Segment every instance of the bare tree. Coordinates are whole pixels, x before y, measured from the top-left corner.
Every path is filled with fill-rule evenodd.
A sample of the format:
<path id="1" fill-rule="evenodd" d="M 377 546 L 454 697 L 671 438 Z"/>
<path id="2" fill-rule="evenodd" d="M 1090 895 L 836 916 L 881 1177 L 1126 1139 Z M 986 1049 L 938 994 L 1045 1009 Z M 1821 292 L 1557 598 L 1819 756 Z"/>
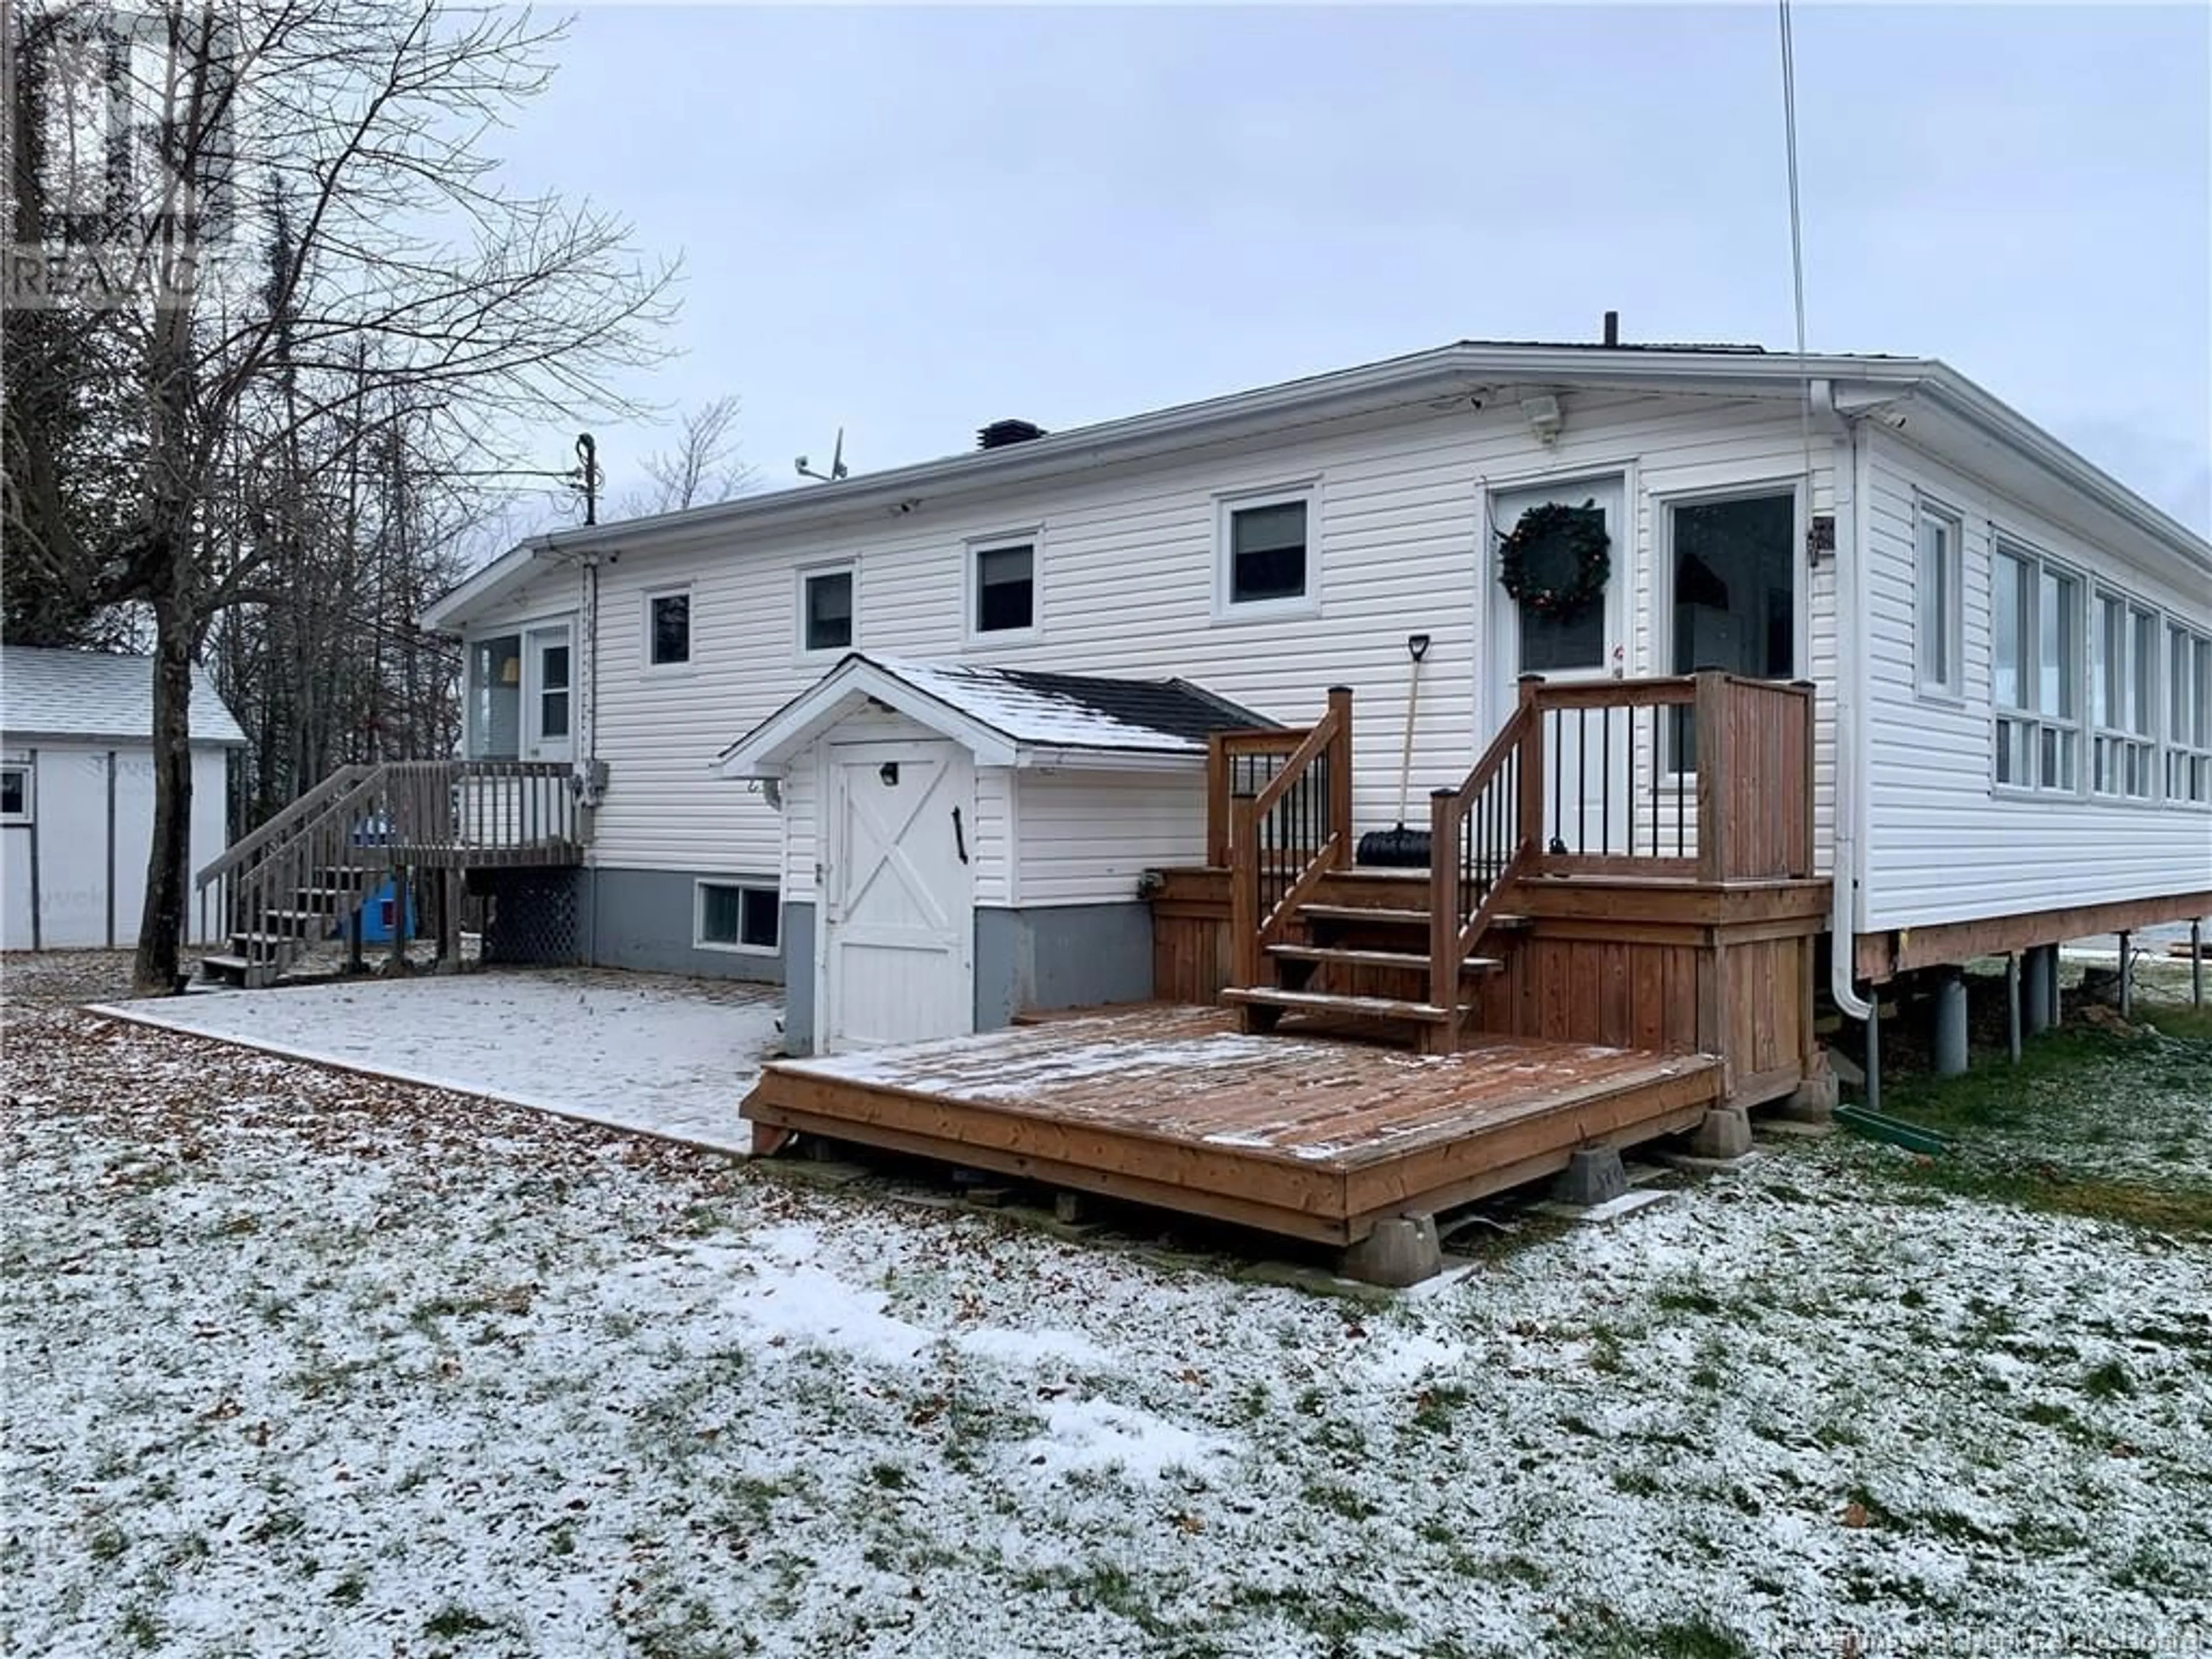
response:
<path id="1" fill-rule="evenodd" d="M 515 460 L 531 423 L 585 409 L 627 410 L 610 371 L 655 361 L 673 273 L 634 257 L 626 225 L 589 209 L 511 192 L 483 143 L 507 112 L 544 88 L 561 33 L 515 13 L 373 0 L 174 0 L 135 14 L 119 41 L 116 10 L 78 5 L 19 3 L 11 18 L 10 52 L 34 64 L 87 38 L 100 43 L 111 91 L 120 79 L 140 118 L 109 151 L 96 225 L 70 216 L 68 246 L 82 254 L 100 300 L 57 299 L 70 338 L 131 394 L 136 418 L 103 441 L 136 488 L 114 539 L 95 545 L 46 482 L 66 472 L 52 422 L 28 427 L 9 454 L 11 556 L 73 604 L 145 605 L 155 630 L 155 823 L 135 978 L 148 991 L 178 984 L 191 803 L 188 706 L 192 665 L 215 619 L 231 605 L 281 593 L 314 534 L 358 537 L 366 461 L 397 432 L 450 472 L 491 470 Z M 15 221 L 53 236 L 52 169 L 9 157 Z M 54 77 L 33 76 L 13 90 L 40 100 L 18 124 L 54 129 L 61 105 Z M 259 258 L 237 257 L 247 232 L 259 234 Z"/>
<path id="2" fill-rule="evenodd" d="M 740 459 L 736 425 L 740 410 L 739 398 L 726 395 L 713 400 L 684 417 L 675 448 L 647 456 L 641 464 L 653 487 L 624 498 L 623 516 L 633 517 L 678 511 L 730 499 L 747 489 L 755 477 L 754 469 Z"/>

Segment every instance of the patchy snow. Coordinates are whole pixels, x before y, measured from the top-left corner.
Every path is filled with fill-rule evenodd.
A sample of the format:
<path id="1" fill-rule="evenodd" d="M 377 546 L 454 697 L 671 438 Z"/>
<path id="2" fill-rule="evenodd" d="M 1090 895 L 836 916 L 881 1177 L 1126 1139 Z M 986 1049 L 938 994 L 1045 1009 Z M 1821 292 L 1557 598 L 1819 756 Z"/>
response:
<path id="1" fill-rule="evenodd" d="M 745 1151 L 750 1138 L 737 1111 L 765 1059 L 780 1051 L 781 994 L 769 988 L 644 974 L 552 969 L 277 987 L 102 1005 L 101 1012 L 180 1031 L 205 1035 L 295 1058 L 311 1059 L 708 1146 Z"/>
<path id="2" fill-rule="evenodd" d="M 739 1654 L 933 1659 L 976 1655 L 1474 1656 L 2204 1650 L 2212 1559 L 2212 1278 L 2203 1243 L 1947 1196 L 1889 1176 L 1903 1153 L 1847 1137 L 1789 1143 L 1614 1227 L 1550 1230 L 1396 1299 L 1345 1299 L 1237 1279 L 1215 1263 L 1064 1243 L 1001 1217 L 902 1203 L 882 1183 L 817 1191 L 774 1169 L 79 1012 L 10 1008 L 6 1049 L 9 1223 L 0 1240 L 0 1356 L 9 1430 L 0 1449 L 0 1650 L 27 1654 Z"/>
<path id="3" fill-rule="evenodd" d="M 1205 742 L 1120 720 L 987 665 L 921 661 L 871 655 L 867 659 L 934 699 L 1023 744 L 1044 746 L 1135 750 L 1200 755 L 1207 751 Z"/>

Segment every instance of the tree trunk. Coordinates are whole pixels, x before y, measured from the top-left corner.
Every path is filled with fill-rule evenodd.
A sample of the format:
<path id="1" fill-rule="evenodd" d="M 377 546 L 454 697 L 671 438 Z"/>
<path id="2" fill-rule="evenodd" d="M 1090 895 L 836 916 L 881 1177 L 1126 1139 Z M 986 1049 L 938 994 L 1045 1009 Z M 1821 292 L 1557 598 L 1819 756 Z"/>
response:
<path id="1" fill-rule="evenodd" d="M 172 994 L 182 990 L 185 980 L 180 963 L 188 892 L 193 778 L 188 716 L 192 680 L 192 646 L 197 630 L 186 598 L 177 592 L 183 571 L 174 568 L 155 608 L 157 630 L 152 708 L 152 755 L 155 775 L 153 828 L 137 950 L 133 969 L 134 988 L 142 994 Z"/>

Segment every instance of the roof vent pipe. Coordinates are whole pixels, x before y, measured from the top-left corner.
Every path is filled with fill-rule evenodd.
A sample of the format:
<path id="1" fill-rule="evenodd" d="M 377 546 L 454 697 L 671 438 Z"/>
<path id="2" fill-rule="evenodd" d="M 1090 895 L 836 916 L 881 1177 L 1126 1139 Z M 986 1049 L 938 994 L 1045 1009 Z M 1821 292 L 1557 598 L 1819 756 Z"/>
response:
<path id="1" fill-rule="evenodd" d="M 1006 419 L 992 422 L 978 431 L 978 448 L 990 450 L 1030 441 L 1048 435 L 1046 429 L 1030 422 L 1018 419 Z"/>

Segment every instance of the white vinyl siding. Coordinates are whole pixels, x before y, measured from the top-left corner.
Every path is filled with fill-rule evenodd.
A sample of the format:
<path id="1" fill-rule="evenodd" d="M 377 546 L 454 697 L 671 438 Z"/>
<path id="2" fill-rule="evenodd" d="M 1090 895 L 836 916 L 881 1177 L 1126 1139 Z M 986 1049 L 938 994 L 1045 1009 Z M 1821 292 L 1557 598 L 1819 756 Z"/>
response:
<path id="1" fill-rule="evenodd" d="M 2022 684 L 2014 686 L 2003 649 L 2008 640 L 1996 578 L 1999 546 L 2031 548 L 2091 577 L 2090 585 L 2124 589 L 2139 606 L 2212 632 L 2212 593 L 2199 581 L 2166 579 L 2101 555 L 2088 537 L 1933 460 L 1899 435 L 1869 434 L 1868 611 L 1859 632 L 1866 651 L 1865 755 L 1869 814 L 1861 927 L 1874 932 L 2212 888 L 2212 841 L 2204 809 L 2096 797 L 2081 778 L 2073 791 L 2014 790 L 1997 786 L 1992 733 L 2001 709 L 2039 696 L 2041 675 L 2033 587 L 2017 658 Z M 1917 605 L 1916 504 L 1925 491 L 1958 510 L 1962 526 L 1962 699 L 1953 706 L 1922 697 L 1911 632 Z"/>
<path id="2" fill-rule="evenodd" d="M 1318 716 L 1331 683 L 1354 689 L 1358 827 L 1386 827 L 1398 817 L 1397 761 L 1406 717 L 1407 634 L 1429 634 L 1415 724 L 1412 791 L 1457 783 L 1509 710 L 1491 687 L 1484 608 L 1498 601 L 1483 567 L 1480 518 L 1485 490 L 1557 475 L 1626 477 L 1627 500 L 1612 561 L 1631 622 L 1622 672 L 1662 672 L 1649 619 L 1653 497 L 1793 485 L 1804 459 L 1794 409 L 1732 400 L 1590 392 L 1565 398 L 1571 422 L 1553 451 L 1537 448 L 1516 411 L 1404 411 L 1227 445 L 887 521 L 858 546 L 849 527 L 661 555 L 643 543 L 601 571 L 603 613 L 635 617 L 640 592 L 689 580 L 697 619 L 690 676 L 640 674 L 641 629 L 603 629 L 597 751 L 611 771 L 590 858 L 601 866 L 742 875 L 779 867 L 782 822 L 759 790 L 713 775 L 711 757 L 816 680 L 837 654 L 805 660 L 763 642 L 793 617 L 799 572 L 860 555 L 861 648 L 890 656 L 1144 678 L 1185 677 L 1267 717 L 1302 725 Z M 1221 500 L 1279 494 L 1285 478 L 1318 477 L 1310 533 L 1326 557 L 1310 566 L 1318 610 L 1214 625 L 1215 541 Z M 1037 612 L 1048 625 L 1036 639 L 967 645 L 969 548 L 1015 526 L 1038 526 Z M 1804 672 L 1825 686 L 1832 683 L 1834 562 L 1823 560 L 1801 596 Z M 1819 698 L 1816 799 L 1824 868 L 1833 796 L 1832 697 Z M 1817 447 L 1810 512 L 1832 512 L 1830 449 Z M 785 812 L 809 810 L 804 779 L 784 779 Z M 811 868 L 786 871 L 787 898 L 811 893 Z M 1014 902 L 978 887 L 978 903 Z"/>
<path id="3" fill-rule="evenodd" d="M 1015 774 L 1021 833 L 1013 901 L 1022 908 L 1135 901 L 1144 870 L 1204 863 L 1206 805 L 1202 767 L 1172 774 Z"/>

